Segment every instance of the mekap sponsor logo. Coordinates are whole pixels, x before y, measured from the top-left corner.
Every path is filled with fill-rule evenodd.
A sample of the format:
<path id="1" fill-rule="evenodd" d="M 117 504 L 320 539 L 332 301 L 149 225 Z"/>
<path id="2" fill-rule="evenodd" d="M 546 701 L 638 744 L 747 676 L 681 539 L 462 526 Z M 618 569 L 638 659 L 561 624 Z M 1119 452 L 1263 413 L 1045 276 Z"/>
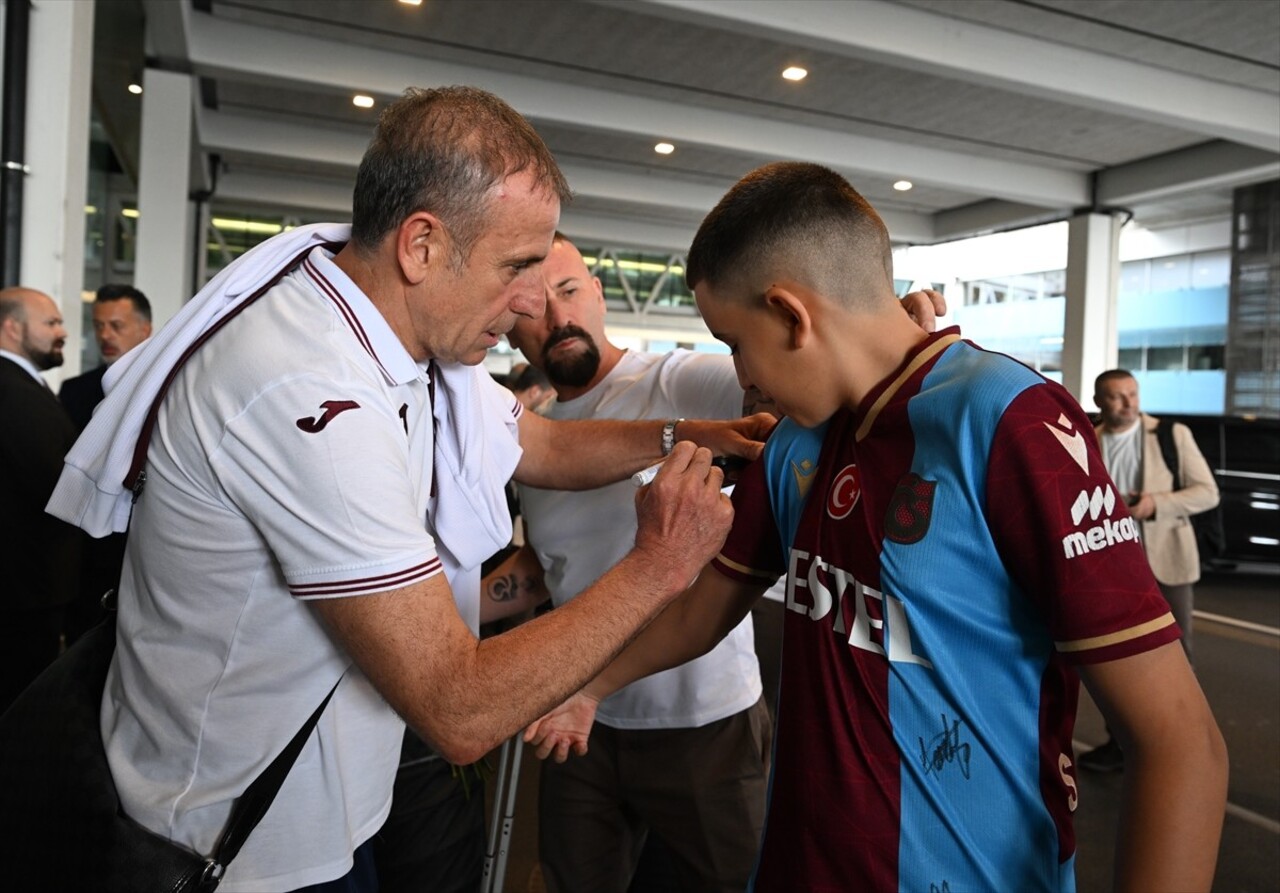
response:
<path id="1" fill-rule="evenodd" d="M 1085 529 L 1072 532 L 1062 539 L 1065 557 L 1071 559 L 1083 554 L 1103 550 L 1123 541 L 1138 541 L 1140 538 L 1136 522 L 1128 515 L 1115 522 L 1111 517 L 1117 501 L 1113 488 L 1109 485 L 1081 491 L 1071 506 L 1072 525 L 1079 526 L 1087 518 L 1089 522 L 1099 522 Z"/>

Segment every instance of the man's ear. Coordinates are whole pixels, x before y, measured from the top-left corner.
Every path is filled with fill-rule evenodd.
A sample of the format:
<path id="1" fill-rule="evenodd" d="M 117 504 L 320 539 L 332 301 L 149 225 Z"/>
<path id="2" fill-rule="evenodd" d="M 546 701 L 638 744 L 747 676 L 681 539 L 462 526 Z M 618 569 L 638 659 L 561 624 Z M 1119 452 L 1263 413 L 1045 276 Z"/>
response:
<path id="1" fill-rule="evenodd" d="M 808 306 L 797 291 L 789 287 L 775 284 L 767 289 L 764 296 L 767 309 L 784 323 L 790 329 L 790 345 L 793 349 L 802 347 L 814 336 L 813 321 Z"/>
<path id="2" fill-rule="evenodd" d="M 397 261 L 406 280 L 413 285 L 421 283 L 431 271 L 446 263 L 449 247 L 447 234 L 440 220 L 429 212 L 421 211 L 411 215 L 400 224 L 395 233 Z"/>

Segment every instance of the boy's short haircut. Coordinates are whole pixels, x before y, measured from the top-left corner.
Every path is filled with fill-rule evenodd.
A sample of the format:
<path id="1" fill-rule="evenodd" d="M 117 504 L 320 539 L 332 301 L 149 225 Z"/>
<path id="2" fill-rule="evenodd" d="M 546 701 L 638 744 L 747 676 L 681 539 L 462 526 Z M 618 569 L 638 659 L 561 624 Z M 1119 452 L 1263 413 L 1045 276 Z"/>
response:
<path id="1" fill-rule="evenodd" d="M 692 243 L 686 266 L 686 283 L 691 290 L 702 284 L 748 296 L 763 291 L 769 277 L 791 277 L 832 298 L 849 303 L 869 299 L 867 287 L 892 294 L 892 253 L 888 232 L 874 208 L 840 175 L 815 163 L 776 162 L 757 169 L 738 182 L 705 218 Z"/>

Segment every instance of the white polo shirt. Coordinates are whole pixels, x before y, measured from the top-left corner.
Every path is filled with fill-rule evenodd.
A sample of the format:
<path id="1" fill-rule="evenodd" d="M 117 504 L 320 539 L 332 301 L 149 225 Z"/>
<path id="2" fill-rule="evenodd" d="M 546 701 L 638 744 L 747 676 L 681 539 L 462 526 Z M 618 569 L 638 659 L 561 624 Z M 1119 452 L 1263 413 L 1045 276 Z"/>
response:
<path id="1" fill-rule="evenodd" d="M 227 820 L 232 802 L 286 744 L 350 663 L 302 600 L 376 593 L 412 584 L 442 572 L 435 544 L 424 524 L 431 491 L 433 428 L 426 370 L 412 359 L 361 291 L 317 248 L 307 260 L 197 351 L 173 381 L 150 443 L 146 489 L 134 510 L 120 596 L 118 647 L 102 706 L 102 733 L 125 812 L 150 829 L 208 854 Z M 227 871 L 221 890 L 272 893 L 329 880 L 350 869 L 352 850 L 378 830 L 388 813 L 404 725 L 356 667 L 350 667 L 272 806 Z"/>
<path id="2" fill-rule="evenodd" d="M 628 351 L 611 372 L 586 394 L 569 401 L 553 401 L 545 414 L 554 419 L 738 418 L 742 415 L 743 396 L 730 357 L 679 350 L 663 355 Z M 589 491 L 563 492 L 520 486 L 520 495 L 528 539 L 546 572 L 545 581 L 555 603 L 562 604 L 586 589 L 633 548 L 637 529 L 634 485 L 628 480 Z M 745 710 L 759 699 L 762 689 L 751 618 L 747 617 L 708 654 L 675 668 L 640 679 L 601 702 L 596 719 L 617 729 L 696 728 Z"/>

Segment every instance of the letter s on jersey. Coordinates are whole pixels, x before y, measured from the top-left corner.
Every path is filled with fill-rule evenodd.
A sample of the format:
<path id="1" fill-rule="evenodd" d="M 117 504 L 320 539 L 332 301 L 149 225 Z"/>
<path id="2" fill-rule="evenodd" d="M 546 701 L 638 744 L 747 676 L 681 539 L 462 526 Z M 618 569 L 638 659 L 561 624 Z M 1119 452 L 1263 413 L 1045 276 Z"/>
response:
<path id="1" fill-rule="evenodd" d="M 1058 762 L 1058 766 L 1061 779 L 1068 790 L 1067 803 L 1070 812 L 1075 812 L 1078 802 L 1078 790 L 1076 780 L 1068 771 L 1072 766 L 1072 762 L 1066 753 L 1060 753 Z"/>

